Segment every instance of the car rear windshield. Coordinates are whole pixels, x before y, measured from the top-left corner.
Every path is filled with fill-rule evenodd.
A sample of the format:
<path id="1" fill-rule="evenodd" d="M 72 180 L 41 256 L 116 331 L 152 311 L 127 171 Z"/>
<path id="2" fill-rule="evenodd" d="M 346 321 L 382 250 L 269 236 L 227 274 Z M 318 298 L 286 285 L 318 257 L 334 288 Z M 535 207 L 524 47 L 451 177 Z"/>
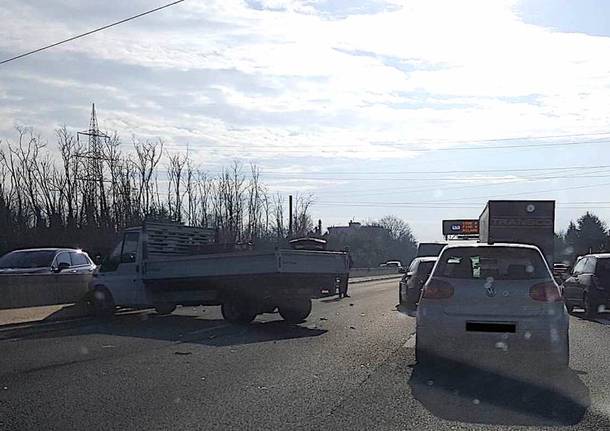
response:
<path id="1" fill-rule="evenodd" d="M 16 252 L 12 252 L 0 258 L 0 269 L 7 269 L 11 268 L 18 269 L 31 268 L 46 267 L 50 267 L 55 255 L 55 251 L 43 250 L 38 251 Z"/>
<path id="2" fill-rule="evenodd" d="M 533 249 L 512 247 L 465 247 L 446 250 L 440 259 L 434 276 L 464 279 L 485 279 L 490 278 L 504 280 L 546 279 L 551 277 L 540 253 Z"/>
<path id="3" fill-rule="evenodd" d="M 422 276 L 428 276 L 431 272 L 434 266 L 435 262 L 433 261 L 425 261 L 427 262 L 422 262 L 419 264 L 418 271 Z"/>

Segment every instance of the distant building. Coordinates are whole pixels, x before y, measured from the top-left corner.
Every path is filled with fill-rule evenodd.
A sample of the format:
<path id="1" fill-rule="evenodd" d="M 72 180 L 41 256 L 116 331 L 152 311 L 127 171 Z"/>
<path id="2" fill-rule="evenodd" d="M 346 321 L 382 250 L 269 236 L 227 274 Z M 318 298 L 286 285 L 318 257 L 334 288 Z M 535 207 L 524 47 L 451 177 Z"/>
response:
<path id="1" fill-rule="evenodd" d="M 386 230 L 384 227 L 376 225 L 362 225 L 361 223 L 350 220 L 348 226 L 334 226 L 328 227 L 328 236 L 333 237 L 345 235 L 348 236 L 360 232 L 365 233 L 365 232 L 371 235 L 380 235 Z"/>

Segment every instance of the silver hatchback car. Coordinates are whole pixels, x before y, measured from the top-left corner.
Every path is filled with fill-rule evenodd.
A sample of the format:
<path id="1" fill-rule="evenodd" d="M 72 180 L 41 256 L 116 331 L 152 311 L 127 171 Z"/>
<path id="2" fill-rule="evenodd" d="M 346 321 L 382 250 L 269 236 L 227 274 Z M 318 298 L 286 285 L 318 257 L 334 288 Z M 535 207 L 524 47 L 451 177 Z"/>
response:
<path id="1" fill-rule="evenodd" d="M 467 364 L 485 362 L 490 365 L 513 364 L 517 363 L 524 367 L 541 365 L 560 369 L 569 366 L 569 341 L 568 337 L 569 317 L 558 287 L 539 249 L 535 246 L 516 244 L 477 244 L 447 246 L 441 254 L 423 290 L 417 313 L 416 338 L 416 354 L 418 363 L 436 363 L 440 358 Z"/>

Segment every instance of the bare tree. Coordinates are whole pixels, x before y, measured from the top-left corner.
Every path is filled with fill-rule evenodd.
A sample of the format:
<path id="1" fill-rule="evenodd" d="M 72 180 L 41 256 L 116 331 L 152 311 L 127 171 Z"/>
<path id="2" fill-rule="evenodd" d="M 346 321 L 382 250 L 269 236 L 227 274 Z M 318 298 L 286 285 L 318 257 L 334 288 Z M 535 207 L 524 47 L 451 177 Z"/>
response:
<path id="1" fill-rule="evenodd" d="M 313 194 L 301 194 L 297 193 L 295 197 L 295 213 L 293 217 L 293 230 L 295 235 L 301 236 L 309 234 L 314 229 L 314 224 L 311 216 L 309 212 L 310 208 L 313 203 Z"/>
<path id="2" fill-rule="evenodd" d="M 276 193 L 273 199 L 274 217 L 274 229 L 277 239 L 282 238 L 286 236 L 286 233 L 284 217 L 284 199 L 281 193 Z"/>
<path id="3" fill-rule="evenodd" d="M 153 203 L 153 195 L 154 191 L 152 182 L 153 176 L 162 157 L 163 153 L 163 141 L 160 139 L 156 141 L 151 141 L 147 140 L 142 142 L 138 141 L 133 137 L 133 143 L 136 153 L 136 157 L 135 166 L 138 174 L 139 186 L 137 193 L 137 199 L 142 210 L 142 215 L 145 217 L 150 214 Z"/>
<path id="4" fill-rule="evenodd" d="M 182 215 L 183 197 L 182 186 L 184 170 L 188 159 L 188 154 L 183 154 L 175 153 L 168 156 L 169 167 L 168 168 L 168 207 L 170 216 L 173 220 L 180 221 L 182 220 Z"/>

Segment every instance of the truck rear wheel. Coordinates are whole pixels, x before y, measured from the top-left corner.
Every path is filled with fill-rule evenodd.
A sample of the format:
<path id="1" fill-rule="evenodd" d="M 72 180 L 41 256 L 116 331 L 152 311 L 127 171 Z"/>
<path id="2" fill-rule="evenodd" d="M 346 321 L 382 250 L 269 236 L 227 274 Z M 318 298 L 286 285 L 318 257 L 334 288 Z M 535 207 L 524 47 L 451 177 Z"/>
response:
<path id="1" fill-rule="evenodd" d="M 249 306 L 245 302 L 236 300 L 228 300 L 230 301 L 223 302 L 221 306 L 221 312 L 224 319 L 230 323 L 245 324 L 252 322 L 255 318 L 257 314 L 253 309 Z"/>
<path id="2" fill-rule="evenodd" d="M 159 303 L 154 305 L 155 311 L 160 315 L 168 315 L 172 313 L 176 310 L 176 304 L 170 303 Z"/>
<path id="3" fill-rule="evenodd" d="M 304 322 L 311 312 L 312 308 L 312 302 L 310 298 L 296 298 L 282 304 L 278 307 L 279 313 L 283 319 L 290 323 L 299 323 Z"/>

